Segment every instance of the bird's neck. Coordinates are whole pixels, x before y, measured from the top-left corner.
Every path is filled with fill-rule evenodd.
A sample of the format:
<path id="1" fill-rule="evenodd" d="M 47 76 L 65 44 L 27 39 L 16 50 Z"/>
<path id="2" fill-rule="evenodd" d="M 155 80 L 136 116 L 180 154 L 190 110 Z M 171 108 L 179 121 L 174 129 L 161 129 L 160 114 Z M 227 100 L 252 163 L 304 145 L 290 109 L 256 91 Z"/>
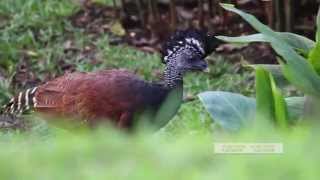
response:
<path id="1" fill-rule="evenodd" d="M 168 88 L 173 89 L 177 87 L 178 86 L 182 86 L 183 82 L 183 72 L 176 67 L 173 63 L 168 62 L 168 63 L 165 69 L 164 74 L 164 78 L 165 84 Z"/>

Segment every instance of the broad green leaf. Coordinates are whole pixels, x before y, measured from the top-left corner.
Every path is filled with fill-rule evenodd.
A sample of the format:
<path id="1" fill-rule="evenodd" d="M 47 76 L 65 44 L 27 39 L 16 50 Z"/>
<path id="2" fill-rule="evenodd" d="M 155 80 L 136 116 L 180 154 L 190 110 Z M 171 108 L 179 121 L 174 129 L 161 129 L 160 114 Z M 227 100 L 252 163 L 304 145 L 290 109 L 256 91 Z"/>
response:
<path id="1" fill-rule="evenodd" d="M 270 77 L 269 72 L 260 67 L 259 66 L 256 70 L 256 92 L 257 112 L 256 116 L 257 115 L 256 119 L 270 120 L 274 121 L 275 116 L 273 115 L 275 114 L 274 109 L 275 109 L 274 104 L 273 94 L 272 90 Z"/>
<path id="2" fill-rule="evenodd" d="M 301 56 L 287 43 L 282 39 L 280 35 L 272 30 L 267 26 L 258 21 L 255 17 L 251 15 L 237 9 L 232 6 L 228 5 L 222 4 L 222 7 L 227 10 L 238 14 L 248 22 L 255 29 L 263 34 L 268 40 L 273 48 L 285 61 L 280 64 L 282 64 L 283 72 L 286 78 L 294 85 L 305 93 L 314 95 L 320 97 L 320 78 L 313 68 L 310 63 Z"/>
<path id="3" fill-rule="evenodd" d="M 228 92 L 214 91 L 208 91 L 201 93 L 198 95 L 201 101 L 209 113 L 212 119 L 222 127 L 227 130 L 234 131 L 238 130 L 242 127 L 249 123 L 250 121 L 254 119 L 256 107 L 255 109 L 255 100 L 252 98 L 246 97 L 242 95 Z"/>
<path id="4" fill-rule="evenodd" d="M 271 74 L 269 72 L 269 76 L 272 90 L 274 105 L 274 116 L 277 126 L 283 129 L 287 128 L 288 126 L 288 114 L 287 105 L 281 92 L 280 89 L 278 89 L 273 78 Z"/>
<path id="5" fill-rule="evenodd" d="M 313 40 L 309 39 L 308 38 L 297 34 L 286 32 L 277 32 L 281 37 L 283 41 L 284 41 L 294 48 L 300 50 L 306 54 L 308 54 L 313 47 L 315 46 L 315 42 Z"/>
<path id="6" fill-rule="evenodd" d="M 303 36 L 297 34 L 285 32 L 276 32 L 282 39 L 284 41 L 288 44 L 293 48 L 298 50 L 304 54 L 309 54 L 310 50 L 315 46 L 315 42 Z M 218 36 L 215 36 L 219 39 L 227 42 L 236 43 L 242 43 L 261 42 L 270 42 L 268 37 L 261 33 L 256 34 L 249 35 L 236 37 Z"/>
<path id="7" fill-rule="evenodd" d="M 227 130 L 234 131 L 238 130 L 253 123 L 255 117 L 256 111 L 256 100 L 253 98 L 242 96 L 244 95 L 234 93 L 217 91 L 208 91 L 201 93 L 198 95 L 201 101 L 213 120 L 223 128 Z M 290 97 L 285 99 L 288 109 L 288 115 L 290 122 L 294 122 L 301 118 L 304 110 L 305 97 Z"/>

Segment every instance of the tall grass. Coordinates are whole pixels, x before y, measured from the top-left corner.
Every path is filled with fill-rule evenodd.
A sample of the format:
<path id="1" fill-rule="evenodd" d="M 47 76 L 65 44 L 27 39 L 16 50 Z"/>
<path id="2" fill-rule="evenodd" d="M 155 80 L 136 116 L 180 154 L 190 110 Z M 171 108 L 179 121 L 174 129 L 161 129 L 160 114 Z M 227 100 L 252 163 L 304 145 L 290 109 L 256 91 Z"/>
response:
<path id="1" fill-rule="evenodd" d="M 282 134 L 272 129 L 246 132 L 233 135 L 212 137 L 207 135 L 199 134 L 186 135 L 182 137 L 169 137 L 161 133 L 152 134 L 147 132 L 132 134 L 121 133 L 109 128 L 102 128 L 95 131 L 68 132 L 60 131 L 51 131 L 52 135 L 46 138 L 39 138 L 39 136 L 26 135 L 18 136 L 13 135 L 9 138 L 2 136 L 0 154 L 0 179 L 7 179 L 92 179 L 237 179 L 241 180 L 254 179 L 317 179 L 319 175 L 318 166 L 320 147 L 315 143 L 319 133 L 308 128 L 298 128 L 289 134 Z M 270 142 L 283 143 L 284 149 L 284 154 L 249 154 L 237 155 L 215 154 L 213 148 L 214 142 Z M 269 131 L 273 132 L 272 136 Z"/>

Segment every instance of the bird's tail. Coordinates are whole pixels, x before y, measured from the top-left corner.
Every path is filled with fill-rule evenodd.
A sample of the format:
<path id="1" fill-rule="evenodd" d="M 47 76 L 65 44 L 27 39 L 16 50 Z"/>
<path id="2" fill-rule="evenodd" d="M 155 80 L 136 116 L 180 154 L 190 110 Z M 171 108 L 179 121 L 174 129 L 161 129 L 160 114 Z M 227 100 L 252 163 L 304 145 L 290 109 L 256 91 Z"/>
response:
<path id="1" fill-rule="evenodd" d="M 20 117 L 19 116 L 25 112 L 31 109 L 36 105 L 35 94 L 37 87 L 33 88 L 31 88 L 19 93 L 18 96 L 13 97 L 7 104 L 3 106 L 3 107 L 0 111 L 0 129 L 5 129 L 20 128 L 20 127 L 23 122 L 20 121 Z"/>
<path id="2" fill-rule="evenodd" d="M 36 103 L 35 97 L 35 93 L 37 89 L 37 87 L 33 88 L 31 88 L 19 93 L 18 96 L 13 97 L 9 102 L 8 104 L 4 105 L 1 111 L 0 110 L 0 114 L 5 115 L 11 115 L 18 116 L 34 107 Z"/>

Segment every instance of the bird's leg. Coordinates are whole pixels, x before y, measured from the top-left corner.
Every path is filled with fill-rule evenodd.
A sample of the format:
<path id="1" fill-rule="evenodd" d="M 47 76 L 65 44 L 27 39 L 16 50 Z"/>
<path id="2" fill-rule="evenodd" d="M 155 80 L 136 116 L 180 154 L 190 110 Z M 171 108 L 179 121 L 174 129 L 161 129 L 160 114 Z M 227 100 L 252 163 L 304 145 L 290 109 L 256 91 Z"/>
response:
<path id="1" fill-rule="evenodd" d="M 120 118 L 117 124 L 118 127 L 124 129 L 128 129 L 132 126 L 133 116 L 132 117 L 133 113 L 131 112 L 130 112 L 126 111 L 128 112 L 123 112 L 120 116 Z"/>

